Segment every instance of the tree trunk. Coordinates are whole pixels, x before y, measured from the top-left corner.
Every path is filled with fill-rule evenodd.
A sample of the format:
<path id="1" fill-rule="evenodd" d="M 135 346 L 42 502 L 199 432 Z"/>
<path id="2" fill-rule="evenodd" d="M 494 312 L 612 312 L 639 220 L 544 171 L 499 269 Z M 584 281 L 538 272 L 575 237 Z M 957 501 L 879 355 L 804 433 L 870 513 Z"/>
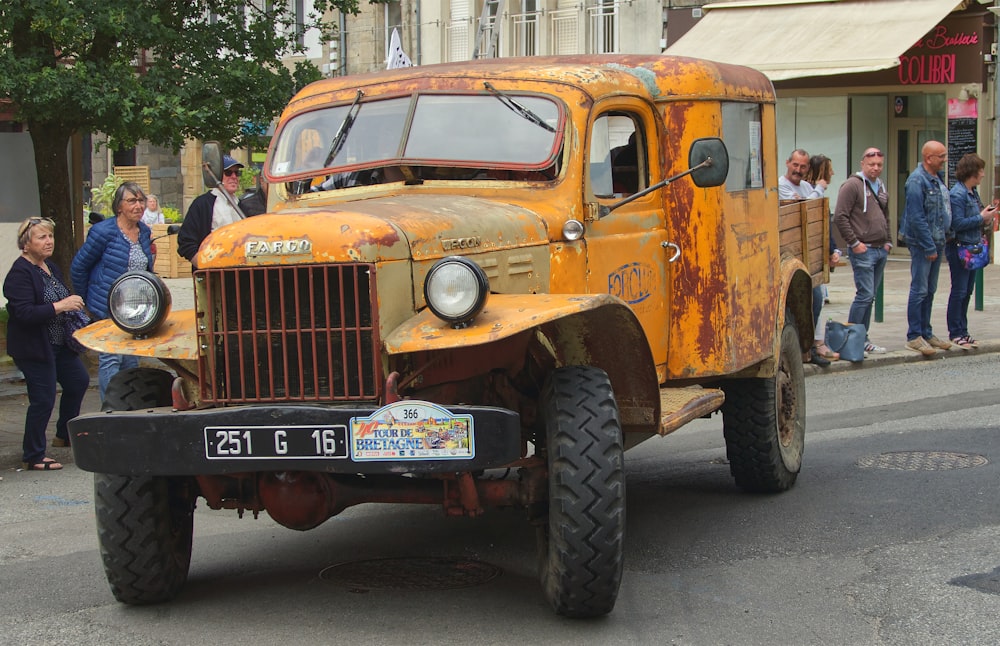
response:
<path id="1" fill-rule="evenodd" d="M 72 132 L 68 129 L 47 123 L 36 123 L 29 119 L 27 123 L 33 146 L 39 193 L 41 216 L 50 218 L 56 223 L 55 232 L 55 246 L 53 259 L 62 270 L 66 281 L 71 283 L 70 266 L 76 251 L 74 228 L 75 221 L 72 210 L 72 201 L 69 180 L 72 176 L 69 166 L 68 148 Z"/>

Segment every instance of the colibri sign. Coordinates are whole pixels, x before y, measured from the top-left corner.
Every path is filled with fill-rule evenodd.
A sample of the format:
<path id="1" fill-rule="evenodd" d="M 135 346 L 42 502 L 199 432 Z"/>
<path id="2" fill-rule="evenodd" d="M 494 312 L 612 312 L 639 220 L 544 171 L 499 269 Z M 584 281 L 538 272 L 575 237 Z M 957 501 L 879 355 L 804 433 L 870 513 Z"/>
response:
<path id="1" fill-rule="evenodd" d="M 900 65 L 892 71 L 896 77 L 894 81 L 902 85 L 948 84 L 983 81 L 984 44 L 982 17 L 962 17 L 944 21 L 935 27 L 911 48 L 899 57 Z"/>

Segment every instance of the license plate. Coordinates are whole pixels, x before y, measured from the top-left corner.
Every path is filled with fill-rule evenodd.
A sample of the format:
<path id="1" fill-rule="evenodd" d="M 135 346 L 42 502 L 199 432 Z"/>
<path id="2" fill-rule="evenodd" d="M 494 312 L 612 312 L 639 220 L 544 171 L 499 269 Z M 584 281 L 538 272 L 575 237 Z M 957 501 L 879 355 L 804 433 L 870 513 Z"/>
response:
<path id="1" fill-rule="evenodd" d="M 328 426 L 211 426 L 204 429 L 206 459 L 317 459 L 345 459 L 348 453 L 347 427 L 343 425 Z"/>

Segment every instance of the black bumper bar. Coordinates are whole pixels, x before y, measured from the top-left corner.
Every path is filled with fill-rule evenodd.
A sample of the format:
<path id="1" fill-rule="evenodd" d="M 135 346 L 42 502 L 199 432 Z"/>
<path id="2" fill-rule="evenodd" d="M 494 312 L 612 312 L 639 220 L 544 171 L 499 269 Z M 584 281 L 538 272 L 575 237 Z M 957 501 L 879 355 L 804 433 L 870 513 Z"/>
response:
<path id="1" fill-rule="evenodd" d="M 453 417 L 470 416 L 465 443 L 454 441 L 453 435 L 436 436 L 432 445 L 419 433 L 382 428 L 363 432 L 351 419 L 369 417 L 376 409 L 317 405 L 257 405 L 190 411 L 176 411 L 166 408 L 84 414 L 70 421 L 69 427 L 75 463 L 85 471 L 122 475 L 203 475 L 268 471 L 314 471 L 355 474 L 450 473 L 472 471 L 502 466 L 520 458 L 521 434 L 519 414 L 506 409 L 474 406 L 445 407 Z M 418 446 L 433 446 L 432 457 L 422 456 Z"/>

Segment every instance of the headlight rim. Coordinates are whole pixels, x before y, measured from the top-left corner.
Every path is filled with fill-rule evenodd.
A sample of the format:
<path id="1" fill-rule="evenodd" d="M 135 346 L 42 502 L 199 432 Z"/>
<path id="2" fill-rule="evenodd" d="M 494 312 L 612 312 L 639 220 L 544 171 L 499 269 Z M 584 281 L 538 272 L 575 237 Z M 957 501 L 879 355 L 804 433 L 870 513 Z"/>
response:
<path id="1" fill-rule="evenodd" d="M 481 313 L 487 303 L 490 290 L 489 280 L 484 270 L 479 265 L 469 258 L 455 255 L 443 258 L 434 263 L 426 275 L 424 281 L 424 301 L 433 314 L 457 329 L 466 327 Z M 456 263 L 469 270 L 474 279 L 477 293 L 472 305 L 459 315 L 448 314 L 442 311 L 439 306 L 435 304 L 430 291 L 435 275 L 445 267 Z"/>
<path id="2" fill-rule="evenodd" d="M 132 270 L 124 273 L 113 282 L 108 292 L 107 312 L 109 316 L 118 328 L 138 339 L 146 338 L 160 327 L 166 319 L 171 309 L 172 299 L 169 289 L 163 280 L 157 275 L 151 272 L 143 270 Z M 145 324 L 137 326 L 129 325 L 119 317 L 114 305 L 115 296 L 119 289 L 125 289 L 125 283 L 139 279 L 151 286 L 156 299 L 152 304 L 155 310 L 153 315 Z"/>

